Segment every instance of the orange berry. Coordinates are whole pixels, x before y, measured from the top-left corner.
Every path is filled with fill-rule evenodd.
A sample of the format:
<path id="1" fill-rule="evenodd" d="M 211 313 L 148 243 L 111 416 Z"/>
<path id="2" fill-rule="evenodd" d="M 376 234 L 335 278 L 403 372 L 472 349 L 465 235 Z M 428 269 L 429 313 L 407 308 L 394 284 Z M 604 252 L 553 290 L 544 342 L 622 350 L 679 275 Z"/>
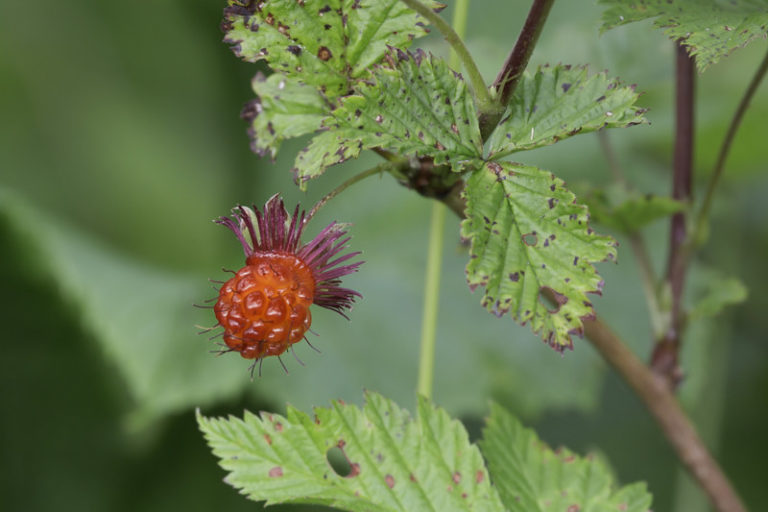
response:
<path id="1" fill-rule="evenodd" d="M 263 356 L 280 355 L 291 345 L 301 340 L 312 323 L 309 308 L 314 299 L 315 282 L 309 267 L 295 255 L 283 253 L 255 253 L 247 258 L 247 264 L 222 286 L 214 311 L 219 324 L 226 329 L 222 339 L 230 349 L 237 351 L 246 359 L 257 359 Z"/>

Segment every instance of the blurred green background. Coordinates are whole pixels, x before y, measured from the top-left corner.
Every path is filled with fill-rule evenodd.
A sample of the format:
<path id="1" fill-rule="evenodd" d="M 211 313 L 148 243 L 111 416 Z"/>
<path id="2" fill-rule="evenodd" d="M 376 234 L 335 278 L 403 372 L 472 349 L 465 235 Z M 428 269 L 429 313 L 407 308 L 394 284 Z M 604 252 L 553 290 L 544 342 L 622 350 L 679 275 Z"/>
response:
<path id="1" fill-rule="evenodd" d="M 331 170 L 303 195 L 293 186 L 288 168 L 305 139 L 286 143 L 275 164 L 251 154 L 239 110 L 252 96 L 248 83 L 259 67 L 238 61 L 222 42 L 218 26 L 223 4 L 199 0 L 121 3 L 86 0 L 28 2 L 6 0 L 0 4 L 0 316 L 3 350 L 0 359 L 0 507 L 4 510 L 259 510 L 221 481 L 223 475 L 195 427 L 194 407 L 208 414 L 240 414 L 243 408 L 283 411 L 286 401 L 306 410 L 338 398 L 359 404 L 363 389 L 375 390 L 413 408 L 429 203 L 386 177 L 366 180 L 318 214 L 311 233 L 333 219 L 353 222 L 354 249 L 364 251 L 365 267 L 346 282 L 365 296 L 348 321 L 317 311 L 313 326 L 322 355 L 301 346 L 304 368 L 288 357 L 289 376 L 273 361 L 266 361 L 262 378 L 249 381 L 246 362 L 233 355 L 216 358 L 192 324 L 213 324 L 212 314 L 191 307 L 215 294 L 206 281 L 241 263 L 240 246 L 228 231 L 209 222 L 238 203 L 260 203 L 277 191 L 307 207 L 350 174 L 372 165 L 373 156 Z M 457 219 L 448 220 L 434 399 L 478 433 L 490 398 L 506 405 L 551 444 L 604 454 L 623 483 L 645 479 L 655 497 L 654 510 L 706 510 L 642 406 L 585 342 L 577 339 L 575 351 L 560 356 L 510 320 L 488 316 L 463 282 L 464 249 L 459 245 Z M 767 510 L 763 461 L 768 454 L 768 362 L 766 300 L 768 237 L 768 146 L 765 142 L 768 87 L 762 86 L 738 136 L 717 201 L 711 239 L 691 275 L 691 301 L 710 267 L 743 279 L 752 291 L 748 302 L 690 330 L 683 362 L 688 375 L 681 392 L 684 403 L 752 510 Z M 599 35 L 599 7 L 583 0 L 556 3 L 532 63 L 584 63 L 638 85 L 651 125 L 609 133 L 626 173 L 641 191 L 666 194 L 671 149 L 672 43 L 644 23 Z M 706 176 L 733 110 L 768 44 L 760 40 L 700 76 L 696 165 L 699 185 Z M 641 289 L 628 244 L 620 238 L 620 263 L 600 265 L 607 284 L 597 310 L 645 359 L 650 351 L 650 334 Z M 474 0 L 467 40 L 487 78 L 492 79 L 520 29 L 528 2 Z M 596 136 L 584 135 L 517 158 L 557 172 L 575 191 L 610 179 Z M 665 259 L 667 224 L 660 221 L 646 230 L 659 271 Z M 439 39 L 431 36 L 420 43 L 438 54 L 447 51 Z"/>

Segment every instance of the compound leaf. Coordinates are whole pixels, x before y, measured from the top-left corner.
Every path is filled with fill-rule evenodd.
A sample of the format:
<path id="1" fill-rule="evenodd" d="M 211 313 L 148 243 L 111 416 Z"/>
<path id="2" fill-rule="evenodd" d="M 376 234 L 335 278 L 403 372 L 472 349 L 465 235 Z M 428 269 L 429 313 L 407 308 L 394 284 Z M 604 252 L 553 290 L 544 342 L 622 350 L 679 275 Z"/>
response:
<path id="1" fill-rule="evenodd" d="M 754 39 L 761 37 L 765 38 L 768 31 L 768 2 L 763 0 L 602 0 L 599 2 L 607 7 L 603 15 L 603 30 L 637 21 L 654 18 L 656 26 L 664 29 L 670 38 L 681 41 L 688 49 L 690 54 L 696 57 L 697 66 L 701 72 L 736 49 L 745 46 Z"/>
<path id="2" fill-rule="evenodd" d="M 530 322 L 532 329 L 555 349 L 572 348 L 571 334 L 582 334 L 582 319 L 593 315 L 592 305 L 587 298 L 586 293 L 600 293 L 603 284 L 592 263 L 616 258 L 616 243 L 609 237 L 596 235 L 587 225 L 588 215 L 586 207 L 574 203 L 575 196 L 553 174 L 537 168 L 509 162 L 488 162 L 470 177 L 465 188 L 467 218 L 462 223 L 462 237 L 471 240 L 470 260 L 466 268 L 468 282 L 472 290 L 479 285 L 486 287 L 482 303 L 488 310 L 500 316 L 508 312 L 521 324 Z"/>
<path id="3" fill-rule="evenodd" d="M 533 431 L 525 428 L 510 414 L 498 405 L 493 404 L 480 446 L 485 456 L 495 485 L 505 505 L 510 512 L 543 512 L 553 510 L 588 512 L 598 512 L 619 510 L 629 512 L 647 512 L 651 505 L 652 497 L 647 491 L 644 483 L 636 483 L 617 490 L 610 472 L 598 459 L 580 457 L 565 449 L 554 451 L 541 441 Z"/>
<path id="4" fill-rule="evenodd" d="M 379 147 L 402 155 L 431 157 L 435 164 L 449 163 L 458 171 L 481 156 L 482 146 L 474 102 L 461 76 L 450 70 L 444 61 L 422 51 L 414 53 L 396 50 L 386 56 L 385 64 L 374 69 L 372 80 L 358 83 L 355 94 L 341 98 L 340 104 L 323 123 L 329 131 L 319 134 L 297 157 L 294 173 L 298 182 L 302 183 L 321 174 L 329 166 L 358 156 L 361 149 Z"/>
<path id="5" fill-rule="evenodd" d="M 378 61 L 387 52 L 387 46 L 407 47 L 413 39 L 426 35 L 425 20 L 398 0 L 229 0 L 224 15 L 223 27 L 226 42 L 230 43 L 235 54 L 249 62 L 264 60 L 275 70 L 321 90 L 329 99 L 347 94 L 351 81 L 366 76 L 370 65 Z M 430 8 L 439 9 L 441 5 L 430 1 Z"/>
<path id="6" fill-rule="evenodd" d="M 268 153 L 274 158 L 282 141 L 287 138 L 296 137 L 317 131 L 320 127 L 322 121 L 330 111 L 330 106 L 317 89 L 303 84 L 294 78 L 277 73 L 273 74 L 267 78 L 260 72 L 252 80 L 252 86 L 258 97 L 247 104 L 241 116 L 249 122 L 249 136 L 251 140 L 251 150 L 262 156 Z"/>
<path id="7" fill-rule="evenodd" d="M 198 423 L 221 466 L 229 472 L 226 481 L 254 500 L 276 503 L 303 503 L 320 504 L 353 511 L 400 511 L 433 510 L 458 511 L 480 510 L 492 512 L 505 510 L 496 491 L 491 485 L 479 449 L 469 443 L 467 432 L 461 424 L 421 398 L 416 419 L 393 402 L 375 393 L 367 393 L 363 409 L 335 401 L 330 408 L 315 408 L 315 419 L 289 406 L 286 417 L 264 413 L 259 416 L 247 413 L 244 418 L 214 419 L 198 415 Z M 329 465 L 328 454 L 331 449 L 339 449 L 348 462 L 348 474 L 341 476 Z"/>
<path id="8" fill-rule="evenodd" d="M 592 132 L 602 128 L 625 127 L 645 122 L 643 115 L 645 110 L 635 106 L 638 96 L 633 87 L 622 86 L 618 81 L 609 78 L 605 72 L 589 76 L 586 66 L 573 67 L 565 65 L 540 67 L 533 75 L 526 73 L 521 80 L 507 108 L 505 115 L 488 140 L 491 157 L 496 159 L 515 152 L 549 145 L 578 133 Z"/>

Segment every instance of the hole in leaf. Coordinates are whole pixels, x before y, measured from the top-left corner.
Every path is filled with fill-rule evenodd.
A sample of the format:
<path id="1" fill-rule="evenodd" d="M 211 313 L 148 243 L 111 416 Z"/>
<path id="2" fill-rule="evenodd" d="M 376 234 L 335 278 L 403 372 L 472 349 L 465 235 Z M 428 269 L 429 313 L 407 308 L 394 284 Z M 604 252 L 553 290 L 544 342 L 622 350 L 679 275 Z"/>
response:
<path id="1" fill-rule="evenodd" d="M 529 232 L 531 233 L 526 233 L 522 235 L 522 240 L 525 245 L 530 246 L 535 246 L 537 242 L 537 236 L 536 232 Z"/>
<path id="2" fill-rule="evenodd" d="M 557 313 L 562 305 L 566 304 L 569 300 L 567 296 L 554 290 L 547 286 L 542 286 L 539 291 L 538 299 L 540 303 L 546 307 L 549 313 Z"/>
<path id="3" fill-rule="evenodd" d="M 353 467 L 347 458 L 343 450 L 339 446 L 334 446 L 327 451 L 326 458 L 333 471 L 338 475 L 342 477 L 347 477 L 352 476 Z"/>

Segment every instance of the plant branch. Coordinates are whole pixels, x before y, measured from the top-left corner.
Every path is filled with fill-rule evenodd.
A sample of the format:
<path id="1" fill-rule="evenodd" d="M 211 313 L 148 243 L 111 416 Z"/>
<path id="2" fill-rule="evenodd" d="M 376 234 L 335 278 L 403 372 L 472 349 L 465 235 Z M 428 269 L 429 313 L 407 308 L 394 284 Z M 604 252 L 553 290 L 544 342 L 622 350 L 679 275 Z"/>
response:
<path id="1" fill-rule="evenodd" d="M 746 510 L 735 491 L 717 463 L 712 457 L 693 426 L 684 413 L 672 392 L 663 379 L 653 374 L 645 364 L 607 327 L 597 319 L 584 322 L 586 336 L 603 357 L 624 379 L 641 399 L 657 422 L 681 461 L 707 494 L 712 504 L 718 512 L 745 512 Z"/>
<path id="2" fill-rule="evenodd" d="M 717 463 L 711 455 L 677 401 L 674 395 L 663 379 L 655 374 L 606 326 L 598 319 L 584 321 L 584 335 L 595 347 L 602 356 L 630 386 L 653 416 L 681 462 L 705 491 L 718 512 L 745 512 L 746 510 L 735 491 Z M 461 219 L 465 218 L 464 208 L 453 207 L 451 208 Z"/>
<path id="3" fill-rule="evenodd" d="M 328 202 L 349 187 L 362 180 L 373 175 L 394 170 L 400 166 L 397 163 L 388 161 L 355 175 L 344 182 L 327 194 L 313 206 L 303 221 L 306 223 Z"/>
<path id="4" fill-rule="evenodd" d="M 432 209 L 426 271 L 422 324 L 417 392 L 427 398 L 432 398 L 437 322 L 439 303 L 439 295 L 443 240 L 446 215 L 446 207 L 438 202 L 434 202 Z"/>
<path id="5" fill-rule="evenodd" d="M 755 93 L 768 70 L 768 52 L 760 64 L 738 106 L 719 151 L 718 157 L 707 187 L 702 205 L 696 218 L 695 227 L 691 239 L 692 245 L 696 243 L 702 238 L 704 225 L 707 219 L 716 188 L 724 171 L 725 163 L 731 148 L 734 139 L 742 120 Z"/>
<path id="6" fill-rule="evenodd" d="M 494 81 L 493 86 L 499 94 L 500 102 L 504 107 L 508 104 L 524 71 L 525 70 L 552 6 L 555 0 L 534 0 L 524 25 L 512 50 L 505 61 L 501 70 Z"/>
<path id="7" fill-rule="evenodd" d="M 461 38 L 453 28 L 431 9 L 418 0 L 400 0 L 412 9 L 424 17 L 439 30 L 445 39 L 456 53 L 463 64 L 471 83 L 478 102 L 478 107 L 481 113 L 494 110 L 496 108 L 491 98 L 481 74 L 476 64 Z"/>
<path id="8" fill-rule="evenodd" d="M 640 232 L 629 233 L 630 246 L 637 262 L 643 287 L 654 339 L 658 339 L 663 333 L 664 325 L 657 295 L 657 289 L 658 280 L 652 265 L 644 239 Z M 609 168 L 615 182 L 627 191 L 631 188 L 626 178 L 605 130 L 599 130 L 598 135 L 599 141 L 608 163 Z"/>
<path id="9" fill-rule="evenodd" d="M 510 100 L 523 73 L 527 66 L 554 0 L 534 0 L 526 20 L 514 46 L 504 63 L 492 86 L 497 95 L 499 108 L 487 113 L 481 113 L 479 123 L 483 141 L 487 138 L 498 124 Z"/>
<path id="10" fill-rule="evenodd" d="M 671 291 L 671 302 L 670 321 L 661 339 L 657 340 L 651 359 L 651 367 L 659 374 L 664 376 L 673 389 L 682 378 L 682 372 L 679 366 L 679 356 L 684 318 L 682 304 L 682 297 L 687 268 L 686 247 L 687 243 L 686 220 L 686 211 L 673 214 L 671 221 L 669 254 L 666 280 Z M 686 203 L 691 202 L 692 182 L 695 88 L 695 59 L 687 54 L 687 50 L 678 41 L 676 55 L 676 127 L 673 171 L 673 198 Z"/>

